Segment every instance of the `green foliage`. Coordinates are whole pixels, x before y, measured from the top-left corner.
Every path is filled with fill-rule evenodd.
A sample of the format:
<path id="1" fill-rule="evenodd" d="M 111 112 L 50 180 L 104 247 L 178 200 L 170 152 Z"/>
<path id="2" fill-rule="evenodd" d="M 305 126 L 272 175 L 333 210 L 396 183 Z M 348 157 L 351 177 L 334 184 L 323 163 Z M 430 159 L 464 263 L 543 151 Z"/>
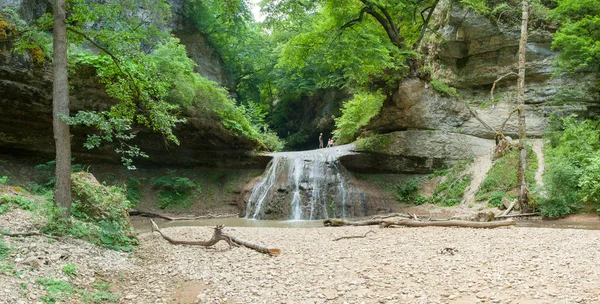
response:
<path id="1" fill-rule="evenodd" d="M 396 199 L 400 202 L 405 202 L 410 201 L 415 199 L 419 189 L 419 179 L 410 179 L 393 187 L 396 191 Z"/>
<path id="2" fill-rule="evenodd" d="M 173 208 L 186 208 L 192 203 L 191 198 L 191 194 L 192 190 L 198 190 L 198 185 L 186 177 L 166 176 L 158 177 L 153 183 L 153 188 L 160 189 L 158 196 L 158 205 L 160 209 Z"/>
<path id="3" fill-rule="evenodd" d="M 356 93 L 352 99 L 344 103 L 342 110 L 342 116 L 335 119 L 336 130 L 333 131 L 335 142 L 339 144 L 349 143 L 355 139 L 356 133 L 360 127 L 367 125 L 371 118 L 377 114 L 382 107 L 385 96 L 379 92 L 373 93 L 364 92 L 360 93 Z"/>
<path id="4" fill-rule="evenodd" d="M 569 163 L 557 160 L 548 163 L 548 170 L 544 177 L 545 187 L 546 192 L 544 197 L 538 199 L 538 206 L 542 215 L 546 217 L 553 218 L 564 216 L 575 212 L 581 207 L 581 202 L 578 198 L 578 181 L 581 175 L 581 170 Z"/>
<path id="5" fill-rule="evenodd" d="M 110 249 L 124 251 L 131 251 L 138 242 L 135 236 L 129 220 L 128 212 L 131 206 L 121 188 L 113 186 L 107 187 L 99 184 L 91 174 L 85 172 L 72 174 L 72 186 L 74 195 L 71 212 L 73 220 L 60 217 L 60 210 L 53 204 L 49 204 L 44 212 L 48 220 L 43 230 L 46 233 L 57 235 L 70 235 Z"/>
<path id="6" fill-rule="evenodd" d="M 502 205 L 502 201 L 505 196 L 507 195 L 505 192 L 501 191 L 494 191 L 489 195 L 488 202 L 488 206 L 492 207 L 496 207 L 496 208 Z"/>
<path id="7" fill-rule="evenodd" d="M 44 303 L 55 303 L 63 300 L 69 299 L 72 294 L 76 291 L 68 282 L 51 278 L 40 278 L 35 281 L 46 290 L 46 295 L 42 296 L 41 299 Z"/>
<path id="8" fill-rule="evenodd" d="M 551 144 L 546 148 L 547 172 L 544 177 L 545 183 L 544 194 L 539 200 L 539 209 L 545 217 L 561 217 L 575 212 L 585 203 L 597 206 L 600 205 L 599 192 L 600 194 L 600 174 L 598 174 L 600 167 L 600 144 L 598 140 L 600 133 L 597 121 L 590 120 L 578 121 L 573 116 L 562 119 L 555 120 L 553 124 L 554 130 L 548 132 L 547 138 Z"/>
<path id="9" fill-rule="evenodd" d="M 96 289 L 93 293 L 88 292 L 82 293 L 82 300 L 87 303 L 97 303 L 97 304 L 110 302 L 117 303 L 119 299 L 118 295 L 114 295 L 110 290 L 111 288 L 108 283 L 96 283 L 92 286 Z"/>
<path id="10" fill-rule="evenodd" d="M 560 52 L 558 63 L 563 71 L 573 72 L 583 70 L 600 71 L 600 7 L 596 0 L 558 0 L 558 5 L 551 13 L 553 20 L 561 24 L 559 30 L 554 33 L 552 47 Z"/>
<path id="11" fill-rule="evenodd" d="M 133 206 L 136 206 L 139 202 L 140 197 L 139 188 L 141 184 L 140 179 L 136 178 L 130 178 L 127 183 L 126 186 L 125 194 L 128 201 L 130 201 Z"/>
<path id="12" fill-rule="evenodd" d="M 436 170 L 430 174 L 428 175 L 429 179 L 431 179 L 440 176 L 446 176 L 449 172 L 449 170 L 447 169 L 438 169 L 440 170 Z"/>
<path id="13" fill-rule="evenodd" d="M 38 27 L 29 25 L 19 17 L 17 12 L 10 8 L 3 8 L 0 12 L 0 40 L 8 40 L 14 42 L 13 47 L 15 52 L 19 54 L 29 53 L 34 64 L 37 65 L 43 65 L 46 58 L 51 58 L 53 53 L 51 34 L 42 30 Z"/>
<path id="14" fill-rule="evenodd" d="M 0 184 L 6 184 L 6 183 L 8 180 L 8 176 L 1 176 L 0 179 Z"/>
<path id="15" fill-rule="evenodd" d="M 357 140 L 356 143 L 357 150 L 361 151 L 376 152 L 383 152 L 387 150 L 391 144 L 391 140 L 389 136 L 384 135 L 380 134 L 374 134 L 367 137 L 362 137 Z"/>
<path id="16" fill-rule="evenodd" d="M 476 197 L 477 200 L 490 200 L 493 193 L 495 201 L 502 200 L 505 196 L 499 196 L 503 194 L 510 196 L 516 195 L 518 186 L 517 170 L 518 170 L 519 155 L 518 150 L 511 150 L 501 158 L 495 161 L 481 185 Z M 526 180 L 529 185 L 535 185 L 535 173 L 538 167 L 537 156 L 530 146 L 527 146 L 527 165 L 525 175 Z"/>
<path id="17" fill-rule="evenodd" d="M 463 173 L 473 160 L 471 159 L 458 162 L 448 170 L 445 172 L 441 170 L 434 172 L 442 176 L 441 174 L 445 174 L 437 184 L 433 194 L 429 200 L 430 202 L 444 206 L 453 206 L 459 204 L 462 200 L 465 189 L 471 183 L 471 176 Z"/>
<path id="18" fill-rule="evenodd" d="M 33 200 L 27 197 L 20 195 L 11 195 L 5 194 L 1 196 L 0 197 L 0 206 L 12 204 L 19 206 L 21 209 L 29 211 L 33 210 L 36 205 L 37 207 L 37 203 Z M 1 211 L 0 214 L 2 213 Z"/>
<path id="19" fill-rule="evenodd" d="M 68 264 L 67 264 L 62 267 L 62 271 L 65 275 L 70 276 L 75 276 L 77 275 L 77 271 L 76 266 L 75 264 L 70 263 Z"/>
<path id="20" fill-rule="evenodd" d="M 6 245 L 3 239 L 0 239 L 0 261 L 3 260 L 8 257 L 9 251 L 10 253 L 10 248 Z"/>
<path id="21" fill-rule="evenodd" d="M 459 96 L 455 88 L 449 86 L 442 82 L 437 79 L 433 78 L 430 82 L 433 88 L 440 93 L 444 95 L 453 97 L 457 97 Z"/>

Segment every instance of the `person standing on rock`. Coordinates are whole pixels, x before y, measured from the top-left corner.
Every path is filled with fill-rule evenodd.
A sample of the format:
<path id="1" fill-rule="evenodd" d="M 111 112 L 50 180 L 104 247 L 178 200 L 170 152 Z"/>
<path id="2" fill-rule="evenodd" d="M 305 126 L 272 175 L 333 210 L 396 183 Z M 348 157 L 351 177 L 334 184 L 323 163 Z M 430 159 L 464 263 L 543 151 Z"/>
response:
<path id="1" fill-rule="evenodd" d="M 320 133 L 319 138 L 319 148 L 323 148 L 323 142 L 322 133 Z"/>

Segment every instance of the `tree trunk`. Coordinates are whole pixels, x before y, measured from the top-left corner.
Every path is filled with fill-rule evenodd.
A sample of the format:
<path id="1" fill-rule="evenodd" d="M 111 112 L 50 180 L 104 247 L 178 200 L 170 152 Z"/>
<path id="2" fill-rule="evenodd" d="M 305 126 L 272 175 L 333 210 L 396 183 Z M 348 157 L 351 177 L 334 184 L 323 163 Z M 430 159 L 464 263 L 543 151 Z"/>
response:
<path id="1" fill-rule="evenodd" d="M 54 196 L 55 204 L 63 209 L 61 211 L 61 216 L 65 218 L 70 218 L 71 198 L 71 182 L 70 178 L 71 170 L 71 151 L 69 126 L 59 118 L 62 116 L 69 116 L 69 105 L 67 67 L 66 8 L 65 0 L 56 0 L 54 7 L 53 50 L 54 50 L 53 67 L 53 129 L 55 142 L 56 152 L 55 191 Z"/>
<path id="2" fill-rule="evenodd" d="M 518 61 L 518 69 L 517 98 L 519 113 L 519 164 L 517 176 L 519 183 L 519 188 L 518 199 L 521 211 L 521 213 L 528 213 L 532 211 L 529 205 L 528 190 L 525 174 L 526 170 L 526 149 L 525 142 L 526 136 L 525 101 L 524 87 L 525 81 L 525 52 L 528 35 L 527 22 L 528 24 L 528 0 L 522 0 L 522 14 L 521 37 L 519 46 Z"/>

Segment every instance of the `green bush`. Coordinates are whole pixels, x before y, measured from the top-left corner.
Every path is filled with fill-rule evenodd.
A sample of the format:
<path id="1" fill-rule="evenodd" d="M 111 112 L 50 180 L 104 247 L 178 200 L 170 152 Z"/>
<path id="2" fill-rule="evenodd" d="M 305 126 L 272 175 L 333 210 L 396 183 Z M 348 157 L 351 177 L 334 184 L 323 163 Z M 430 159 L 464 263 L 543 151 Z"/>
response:
<path id="1" fill-rule="evenodd" d="M 597 120 L 590 120 L 578 121 L 574 116 L 561 119 L 553 118 L 551 128 L 546 137 L 550 143 L 546 148 L 547 173 L 544 177 L 545 186 L 539 199 L 540 210 L 545 217 L 559 217 L 576 212 L 584 203 L 598 206 L 600 202 L 600 176 L 599 172 L 600 168 L 600 131 Z"/>
<path id="2" fill-rule="evenodd" d="M 133 206 L 136 206 L 139 202 L 140 196 L 139 192 L 139 188 L 141 184 L 141 181 L 137 178 L 130 178 L 127 183 L 126 185 L 126 189 L 125 194 L 127 199 L 131 202 Z"/>
<path id="3" fill-rule="evenodd" d="M 396 199 L 400 202 L 404 202 L 408 201 L 413 200 L 418 192 L 419 186 L 419 181 L 416 179 L 410 179 L 398 185 L 394 186 L 394 188 L 396 191 Z"/>
<path id="4" fill-rule="evenodd" d="M 84 172 L 72 174 L 73 199 L 71 211 L 72 219 L 63 219 L 59 208 L 51 204 L 46 207 L 45 213 L 48 220 L 43 230 L 47 233 L 58 235 L 70 235 L 113 250 L 129 251 L 133 250 L 133 246 L 138 244 L 129 220 L 128 213 L 132 205 L 127 199 L 121 188 L 113 186 L 107 187 L 99 184 L 91 174 Z"/>
<path id="5" fill-rule="evenodd" d="M 198 186 L 188 178 L 184 177 L 168 176 L 163 176 L 156 179 L 153 184 L 153 188 L 160 189 L 158 196 L 158 207 L 162 209 L 171 208 L 187 208 L 191 203 L 191 195 L 192 190 L 197 190 Z"/>
<path id="6" fill-rule="evenodd" d="M 549 218 L 555 218 L 564 216 L 575 212 L 581 207 L 581 202 L 578 198 L 578 182 L 581 175 L 581 170 L 565 161 L 556 161 L 548 164 L 548 170 L 544 177 L 545 185 L 545 196 L 538 199 L 538 206 L 542 215 Z"/>
<path id="7" fill-rule="evenodd" d="M 502 191 L 493 191 L 489 196 L 488 201 L 488 205 L 491 207 L 496 207 L 496 208 L 502 205 L 502 201 L 503 199 L 506 195 L 506 193 Z"/>
<path id="8" fill-rule="evenodd" d="M 369 92 L 364 92 L 360 93 L 356 93 L 352 99 L 344 103 L 342 110 L 342 114 L 339 118 L 334 118 L 336 128 L 333 132 L 335 142 L 338 144 L 343 144 L 351 142 L 355 139 L 356 133 L 360 127 L 367 125 L 372 117 L 376 115 L 382 107 L 385 97 L 386 96 L 378 92 L 373 93 Z"/>

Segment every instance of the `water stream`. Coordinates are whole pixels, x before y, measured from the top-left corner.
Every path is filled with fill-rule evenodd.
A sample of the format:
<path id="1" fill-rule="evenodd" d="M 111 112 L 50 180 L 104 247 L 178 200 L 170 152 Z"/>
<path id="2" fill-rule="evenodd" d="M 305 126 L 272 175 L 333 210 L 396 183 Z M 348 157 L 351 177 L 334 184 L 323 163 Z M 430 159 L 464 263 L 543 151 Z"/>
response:
<path id="1" fill-rule="evenodd" d="M 272 153 L 273 158 L 259 182 L 255 184 L 247 201 L 245 218 L 252 219 L 273 219 L 312 220 L 334 217 L 341 218 L 364 215 L 364 208 L 352 208 L 355 202 L 361 203 L 365 198 L 364 194 L 353 184 L 352 177 L 338 160 L 339 156 L 348 153 L 348 147 L 340 147 L 298 152 Z"/>
<path id="2" fill-rule="evenodd" d="M 210 219 L 177 221 L 168 221 L 155 219 L 160 228 L 191 226 L 206 226 L 213 227 L 219 224 L 223 224 L 227 227 L 259 227 L 282 228 L 312 228 L 323 227 L 323 222 L 319 220 L 306 221 L 308 220 L 299 221 L 287 220 L 288 221 L 274 220 L 256 220 L 241 218 L 223 218 L 219 219 Z M 527 220 L 523 220 L 517 221 L 517 227 L 542 228 L 571 229 L 600 230 L 600 221 L 578 221 L 567 219 L 559 219 L 557 220 L 537 220 L 533 221 Z M 133 216 L 131 220 L 134 227 L 137 232 L 142 233 L 151 231 L 151 226 L 148 218 Z"/>

